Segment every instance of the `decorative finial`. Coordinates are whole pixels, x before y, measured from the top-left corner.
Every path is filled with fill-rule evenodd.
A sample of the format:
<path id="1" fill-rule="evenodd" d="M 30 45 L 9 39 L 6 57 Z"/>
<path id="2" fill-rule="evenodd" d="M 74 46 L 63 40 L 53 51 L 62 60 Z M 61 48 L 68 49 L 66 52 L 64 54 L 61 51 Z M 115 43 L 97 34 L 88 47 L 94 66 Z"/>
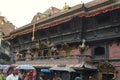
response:
<path id="1" fill-rule="evenodd" d="M 66 1 L 65 4 L 63 7 L 63 11 L 70 9 L 69 5 L 67 5 Z"/>
<path id="2" fill-rule="evenodd" d="M 84 11 L 87 11 L 87 7 L 86 9 L 84 2 L 81 0 L 82 7 Z"/>
<path id="3" fill-rule="evenodd" d="M 48 16 L 51 16 L 53 12 L 53 7 L 50 7 L 48 12 Z"/>
<path id="4" fill-rule="evenodd" d="M 85 3 L 81 0 L 81 4 L 83 4 Z"/>

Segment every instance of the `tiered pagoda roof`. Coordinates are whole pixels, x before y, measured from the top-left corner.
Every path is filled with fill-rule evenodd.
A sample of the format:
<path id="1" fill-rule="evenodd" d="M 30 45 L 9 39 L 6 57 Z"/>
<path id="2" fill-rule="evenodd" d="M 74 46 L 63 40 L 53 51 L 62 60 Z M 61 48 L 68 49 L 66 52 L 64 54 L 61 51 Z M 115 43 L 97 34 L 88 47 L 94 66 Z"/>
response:
<path id="1" fill-rule="evenodd" d="M 43 29 L 55 26 L 55 25 L 59 25 L 59 24 L 63 23 L 72 19 L 72 17 L 78 16 L 81 17 L 85 16 L 86 17 L 90 17 L 95 16 L 99 14 L 105 13 L 109 11 L 116 10 L 114 9 L 119 9 L 120 7 L 119 0 L 113 1 L 115 0 L 96 0 L 92 1 L 88 3 L 84 4 L 83 2 L 83 4 L 79 4 L 75 6 L 71 7 L 68 9 L 63 11 L 62 9 L 60 12 L 60 10 L 54 7 L 49 8 L 48 10 L 43 13 L 37 13 L 37 15 L 35 15 L 32 21 L 33 22 L 31 22 L 28 24 L 17 29 L 12 32 L 11 31 L 12 37 L 10 36 L 9 38 L 7 37 L 8 39 L 11 38 L 12 38 L 18 35 L 22 35 L 27 34 L 32 32 L 33 25 L 37 25 L 36 28 L 35 26 L 35 31 L 41 29 Z M 36 19 L 39 17 L 39 20 Z M 49 13 L 50 15 L 47 14 Z M 38 25 L 36 24 L 40 24 Z"/>

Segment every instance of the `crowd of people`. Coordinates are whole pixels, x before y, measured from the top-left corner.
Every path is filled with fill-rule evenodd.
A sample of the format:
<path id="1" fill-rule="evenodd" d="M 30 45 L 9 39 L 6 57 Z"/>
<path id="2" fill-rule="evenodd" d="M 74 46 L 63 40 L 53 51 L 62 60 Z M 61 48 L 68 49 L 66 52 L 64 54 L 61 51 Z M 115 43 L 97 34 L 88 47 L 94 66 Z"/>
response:
<path id="1" fill-rule="evenodd" d="M 60 74 L 54 74 L 51 78 L 49 77 L 50 78 L 46 77 L 45 79 L 45 75 L 41 74 L 40 76 L 39 74 L 39 78 L 36 78 L 35 74 L 35 70 L 26 70 L 18 69 L 15 67 L 12 68 L 10 73 L 6 75 L 3 71 L 3 70 L 0 69 L 0 80 L 66 80 L 64 79 L 63 78 Z M 75 78 L 71 80 L 83 80 L 82 77 L 77 76 L 75 77 L 73 77 Z M 88 80 L 97 80 L 93 77 L 91 76 L 90 75 Z M 116 80 L 114 77 L 110 80 Z M 47 74 L 46 76 L 48 76 Z"/>
<path id="2" fill-rule="evenodd" d="M 0 70 L 0 80 L 35 80 L 34 71 L 32 70 L 21 70 L 14 68 L 10 71 L 12 72 L 6 76 L 6 74 L 2 71 L 4 70 Z"/>

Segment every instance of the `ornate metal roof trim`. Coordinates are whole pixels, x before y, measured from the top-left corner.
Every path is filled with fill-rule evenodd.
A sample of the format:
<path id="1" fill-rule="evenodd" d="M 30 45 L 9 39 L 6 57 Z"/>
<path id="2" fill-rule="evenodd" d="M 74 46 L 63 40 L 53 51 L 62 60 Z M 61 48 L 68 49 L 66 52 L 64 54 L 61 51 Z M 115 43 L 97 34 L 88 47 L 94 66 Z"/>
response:
<path id="1" fill-rule="evenodd" d="M 113 5 L 115 6 L 108 7 L 104 9 L 97 11 L 89 13 L 83 14 L 85 13 L 78 15 L 81 17 L 85 16 L 86 17 L 90 17 L 98 15 L 102 13 L 105 13 L 116 9 L 120 9 L 120 5 Z"/>

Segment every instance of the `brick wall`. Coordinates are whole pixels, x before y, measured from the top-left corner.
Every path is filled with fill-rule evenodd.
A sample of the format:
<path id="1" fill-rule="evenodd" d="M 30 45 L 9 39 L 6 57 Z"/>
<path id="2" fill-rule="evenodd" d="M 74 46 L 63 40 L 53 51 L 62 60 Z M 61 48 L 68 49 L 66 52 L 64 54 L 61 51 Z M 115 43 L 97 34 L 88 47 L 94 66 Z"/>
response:
<path id="1" fill-rule="evenodd" d="M 78 63 L 78 59 L 76 58 L 68 59 L 70 58 L 66 59 L 54 59 L 50 58 L 52 59 L 46 59 L 36 60 L 30 61 L 32 60 L 22 61 L 17 61 L 16 64 L 19 65 L 23 64 L 36 65 L 43 65 L 46 64 L 44 65 L 57 64 L 72 64 L 70 65 L 77 64 Z"/>
<path id="2" fill-rule="evenodd" d="M 120 58 L 120 45 L 116 45 L 118 44 L 114 42 L 110 45 L 109 46 L 109 58 L 112 59 L 116 59 Z"/>
<path id="3" fill-rule="evenodd" d="M 76 54 L 80 54 L 80 52 L 79 48 L 73 48 L 70 52 L 70 54 L 74 54 L 72 55 Z"/>
<path id="4" fill-rule="evenodd" d="M 80 54 L 80 49 L 78 48 L 73 48 L 70 52 L 70 54 L 74 54 L 72 55 L 76 54 Z M 91 55 L 91 48 L 89 48 L 85 50 L 84 54 L 87 55 Z"/>
<path id="5" fill-rule="evenodd" d="M 92 51 L 91 53 L 91 48 L 89 48 L 85 50 L 85 55 L 91 55 Z"/>
<path id="6" fill-rule="evenodd" d="M 120 45 L 115 42 L 114 42 L 110 44 L 109 47 L 109 59 L 119 59 L 120 57 Z M 116 62 L 111 62 L 111 63 L 115 68 L 118 73 L 117 75 L 118 79 L 119 80 L 120 80 L 120 64 L 119 66 L 120 62 L 118 61 Z"/>

